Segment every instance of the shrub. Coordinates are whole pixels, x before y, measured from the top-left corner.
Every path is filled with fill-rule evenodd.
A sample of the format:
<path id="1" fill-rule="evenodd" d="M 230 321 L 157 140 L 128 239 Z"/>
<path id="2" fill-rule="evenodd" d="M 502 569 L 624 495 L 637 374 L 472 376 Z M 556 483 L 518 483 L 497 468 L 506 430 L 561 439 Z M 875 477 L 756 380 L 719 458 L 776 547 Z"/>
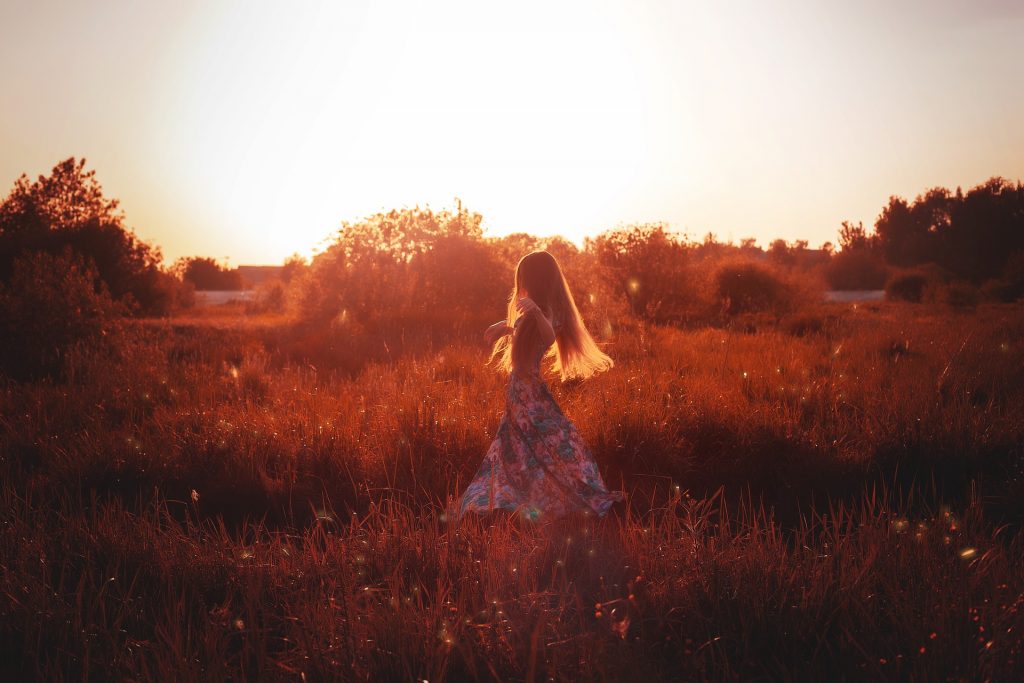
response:
<path id="1" fill-rule="evenodd" d="M 922 301 L 926 287 L 929 283 L 929 279 L 924 273 L 911 271 L 897 274 L 890 278 L 885 287 L 886 299 L 894 301 L 904 301 L 918 303 Z"/>
<path id="2" fill-rule="evenodd" d="M 780 322 L 780 328 L 788 334 L 798 337 L 802 337 L 821 334 L 828 335 L 834 334 L 840 323 L 840 317 L 820 307 L 814 307 L 806 310 L 801 310 L 784 317 Z"/>
<path id="3" fill-rule="evenodd" d="M 58 376 L 63 369 L 65 356 L 75 347 L 112 346 L 119 330 L 119 316 L 126 312 L 124 307 L 112 300 L 93 265 L 67 249 L 58 256 L 43 252 L 24 255 L 14 262 L 12 275 L 8 284 L 0 284 L 0 369 L 10 377 L 21 380 Z"/>
<path id="4" fill-rule="evenodd" d="M 512 278 L 493 245 L 482 239 L 479 214 L 471 214 L 460 207 L 458 213 L 407 209 L 374 215 L 359 224 L 346 224 L 333 244 L 293 277 L 285 297 L 297 323 L 285 344 L 296 354 L 338 367 L 350 367 L 353 358 L 370 359 L 395 358 L 406 350 L 445 343 L 470 334 L 475 342 L 487 325 L 504 316 Z"/>
<path id="5" fill-rule="evenodd" d="M 693 295 L 694 285 L 689 263 L 690 257 L 687 247 L 678 237 L 668 232 L 661 225 L 639 225 L 607 232 L 592 240 L 589 244 L 602 271 L 603 277 L 614 289 L 615 298 L 626 301 L 632 315 L 657 323 L 676 322 L 692 316 L 695 303 Z"/>
<path id="6" fill-rule="evenodd" d="M 954 308 L 973 308 L 978 304 L 980 297 L 979 289 L 970 283 L 961 281 L 948 284 L 939 288 L 937 293 L 940 301 Z"/>
<path id="7" fill-rule="evenodd" d="M 442 235 L 435 239 L 431 248 L 412 259 L 409 272 L 414 293 L 407 303 L 411 308 L 409 315 L 425 324 L 436 324 L 456 326 L 464 323 L 479 324 L 483 321 L 493 322 L 502 316 L 512 284 L 512 273 L 504 269 L 492 249 L 481 239 L 459 235 Z"/>
<path id="8" fill-rule="evenodd" d="M 1014 298 L 1019 298 L 1024 295 L 1024 251 L 1018 251 L 1009 257 L 1003 271 L 1003 280 Z"/>
<path id="9" fill-rule="evenodd" d="M 1010 256 L 1004 268 L 1001 278 L 988 280 L 982 287 L 982 295 L 988 300 L 1011 303 L 1024 297 L 1024 252 L 1017 252 Z"/>
<path id="10" fill-rule="evenodd" d="M 888 274 L 887 268 L 881 257 L 872 251 L 863 248 L 843 249 L 832 257 L 824 269 L 824 275 L 829 287 L 835 290 L 874 290 L 884 288 Z"/>
<path id="11" fill-rule="evenodd" d="M 1018 297 L 1014 295 L 1012 288 L 1008 287 L 1004 281 L 996 279 L 988 279 L 980 288 L 980 296 L 987 301 L 1009 303 L 1016 301 Z"/>
<path id="12" fill-rule="evenodd" d="M 141 279 L 145 280 L 145 285 L 139 292 L 145 291 L 145 299 L 141 301 L 136 299 L 134 295 L 128 295 L 130 303 L 138 305 L 138 312 L 153 316 L 166 316 L 174 312 L 194 307 L 195 303 L 195 289 L 191 283 L 183 281 L 170 272 L 160 269 L 152 269 L 142 275 Z"/>
<path id="13" fill-rule="evenodd" d="M 275 278 L 260 285 L 256 291 L 256 296 L 254 300 L 245 303 L 245 313 L 252 315 L 271 313 L 279 314 L 285 312 L 287 305 L 288 290 L 286 282 Z"/>
<path id="14" fill-rule="evenodd" d="M 715 273 L 713 280 L 716 297 L 721 306 L 723 312 L 730 315 L 744 313 L 770 312 L 776 314 L 781 314 L 796 308 L 798 289 L 794 284 L 769 268 L 757 263 L 740 261 L 721 265 Z"/>

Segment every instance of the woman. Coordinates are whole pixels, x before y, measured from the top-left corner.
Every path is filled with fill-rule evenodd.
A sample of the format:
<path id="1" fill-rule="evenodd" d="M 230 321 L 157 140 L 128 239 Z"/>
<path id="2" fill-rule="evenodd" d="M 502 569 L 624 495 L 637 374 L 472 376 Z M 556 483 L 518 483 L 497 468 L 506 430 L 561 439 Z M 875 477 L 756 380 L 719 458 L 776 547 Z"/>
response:
<path id="1" fill-rule="evenodd" d="M 499 358 L 499 365 L 510 373 L 506 393 L 506 408 L 495 437 L 478 471 L 461 498 L 460 512 L 486 512 L 498 509 L 518 511 L 527 519 L 558 517 L 571 512 L 604 515 L 612 504 L 625 498 L 621 492 L 607 490 L 592 455 L 573 423 L 561 412 L 540 373 L 540 362 L 547 352 L 562 380 L 588 378 L 597 372 L 611 368 L 614 362 L 598 348 L 583 322 L 564 277 L 554 257 L 543 250 L 524 255 L 516 267 L 513 292 L 510 298 L 507 320 L 491 325 L 484 337 L 493 347 L 492 359 Z"/>

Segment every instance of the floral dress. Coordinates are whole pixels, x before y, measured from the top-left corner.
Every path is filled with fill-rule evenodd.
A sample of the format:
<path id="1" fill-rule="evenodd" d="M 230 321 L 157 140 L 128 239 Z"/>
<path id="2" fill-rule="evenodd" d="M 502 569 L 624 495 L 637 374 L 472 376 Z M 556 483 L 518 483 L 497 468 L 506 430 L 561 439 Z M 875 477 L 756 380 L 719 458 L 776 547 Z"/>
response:
<path id="1" fill-rule="evenodd" d="M 592 513 L 603 516 L 614 502 L 623 500 L 623 493 L 606 489 L 592 454 L 574 425 L 561 411 L 540 374 L 540 361 L 547 349 L 540 348 L 529 372 L 511 371 L 506 392 L 506 408 L 495 436 L 477 472 L 461 498 L 459 512 L 485 512 L 496 509 L 517 511 L 527 519 L 559 517 L 571 512 Z M 553 320 L 554 330 L 559 330 L 560 320 Z"/>

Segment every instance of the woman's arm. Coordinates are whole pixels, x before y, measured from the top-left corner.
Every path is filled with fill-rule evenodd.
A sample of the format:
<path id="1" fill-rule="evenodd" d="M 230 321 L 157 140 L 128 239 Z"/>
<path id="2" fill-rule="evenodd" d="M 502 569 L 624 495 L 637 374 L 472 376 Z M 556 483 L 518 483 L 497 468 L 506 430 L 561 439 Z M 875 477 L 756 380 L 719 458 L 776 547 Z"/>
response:
<path id="1" fill-rule="evenodd" d="M 555 342 L 556 336 L 550 321 L 543 313 L 539 307 L 530 299 L 525 297 L 519 300 L 518 307 L 521 314 L 534 317 L 536 321 L 539 334 L 545 349 Z"/>
<path id="2" fill-rule="evenodd" d="M 508 321 L 502 320 L 488 327 L 484 334 L 484 338 L 487 344 L 492 344 L 500 337 L 511 333 L 512 329 L 508 327 L 507 322 Z"/>

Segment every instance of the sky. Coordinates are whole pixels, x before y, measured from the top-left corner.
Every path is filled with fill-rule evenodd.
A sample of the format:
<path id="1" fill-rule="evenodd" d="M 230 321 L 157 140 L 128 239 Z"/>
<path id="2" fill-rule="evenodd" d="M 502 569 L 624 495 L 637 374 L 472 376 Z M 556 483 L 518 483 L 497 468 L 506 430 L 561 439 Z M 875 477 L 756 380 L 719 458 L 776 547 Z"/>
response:
<path id="1" fill-rule="evenodd" d="M 86 158 L 108 196 L 120 199 L 128 227 L 161 250 L 167 263 L 184 256 L 212 256 L 234 265 L 282 262 L 290 254 L 311 255 L 345 222 L 403 206 L 453 208 L 456 200 L 484 217 L 485 234 L 560 234 L 574 241 L 628 224 L 658 222 L 697 241 L 710 232 L 720 240 L 835 242 L 843 219 L 872 225 L 891 194 L 911 198 L 933 186 L 970 188 L 993 176 L 1024 180 L 1024 3 L 992 0 L 657 2 L 642 0 L 568 2 L 328 1 L 179 0 L 175 2 L 0 0 L 0 197 L 23 172 L 34 178 L 70 156 Z"/>

